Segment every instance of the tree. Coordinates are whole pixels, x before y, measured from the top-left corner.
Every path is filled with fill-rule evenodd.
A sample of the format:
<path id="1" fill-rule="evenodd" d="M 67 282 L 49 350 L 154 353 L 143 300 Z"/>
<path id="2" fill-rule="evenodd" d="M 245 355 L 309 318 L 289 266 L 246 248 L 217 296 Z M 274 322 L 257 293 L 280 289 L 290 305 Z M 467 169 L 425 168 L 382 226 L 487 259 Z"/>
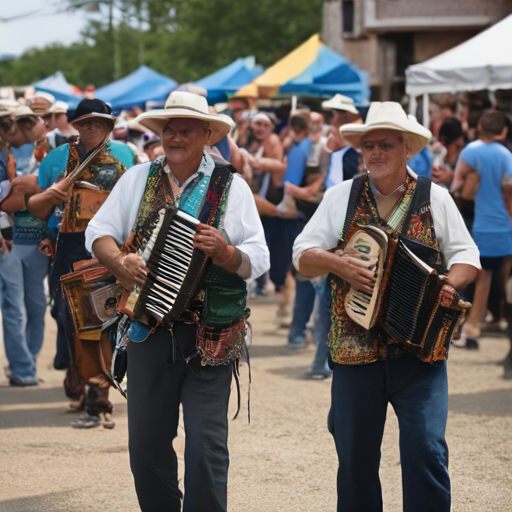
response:
<path id="1" fill-rule="evenodd" d="M 84 41 L 67 47 L 56 44 L 44 48 L 27 51 L 18 61 L 0 62 L 0 85 L 31 83 L 61 70 L 69 81 L 81 87 L 93 82 L 98 87 L 112 81 L 115 75 L 124 76 L 138 68 L 141 62 L 181 83 L 196 80 L 228 64 L 239 57 L 254 55 L 258 63 L 269 66 L 321 29 L 322 0 L 104 0 L 94 2 L 83 0 L 75 3 L 84 8 L 94 3 L 103 14 L 103 20 L 92 19 L 83 35 Z M 119 53 L 114 60 L 114 51 Z M 109 10 L 113 4 L 115 12 Z"/>

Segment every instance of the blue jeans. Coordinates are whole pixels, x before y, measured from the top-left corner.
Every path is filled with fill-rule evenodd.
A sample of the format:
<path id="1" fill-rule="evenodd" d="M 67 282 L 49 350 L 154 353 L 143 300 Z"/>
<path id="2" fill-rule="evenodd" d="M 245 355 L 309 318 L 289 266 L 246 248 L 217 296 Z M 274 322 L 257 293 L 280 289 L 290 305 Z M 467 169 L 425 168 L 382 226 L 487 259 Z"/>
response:
<path id="1" fill-rule="evenodd" d="M 334 365 L 332 389 L 332 404 L 328 422 L 335 441 L 339 462 L 337 482 L 338 498 L 337 512 L 383 512 L 383 505 L 379 474 L 380 452 L 388 403 L 392 404 L 398 418 L 400 433 L 400 456 L 401 462 L 404 512 L 449 512 L 451 507 L 450 482 L 448 471 L 448 449 L 445 439 L 448 404 L 446 362 L 431 364 L 425 363 L 409 353 L 397 358 L 379 361 L 365 365 Z"/>
<path id="2" fill-rule="evenodd" d="M 312 281 L 302 281 L 296 280 L 296 291 L 293 314 L 293 318 L 288 339 L 289 344 L 305 344 L 305 334 L 306 326 L 313 310 L 315 298 L 315 290 L 311 282 Z"/>
<path id="3" fill-rule="evenodd" d="M 327 342 L 328 335 L 331 327 L 331 291 L 326 280 L 316 287 L 317 295 L 319 301 L 318 314 L 315 320 L 313 331 L 313 335 L 316 347 L 315 355 L 311 369 L 309 373 L 313 375 L 326 375 L 331 373 L 328 363 L 329 349 Z"/>
<path id="4" fill-rule="evenodd" d="M 13 377 L 22 378 L 34 378 L 36 374 L 36 358 L 42 346 L 44 334 L 44 319 L 46 307 L 46 297 L 44 289 L 44 280 L 48 273 L 49 259 L 40 253 L 37 245 L 23 245 L 13 244 L 11 253 L 3 254 L 0 258 L 0 278 L 2 290 L 1 306 L 2 310 L 5 350 L 11 372 Z"/>

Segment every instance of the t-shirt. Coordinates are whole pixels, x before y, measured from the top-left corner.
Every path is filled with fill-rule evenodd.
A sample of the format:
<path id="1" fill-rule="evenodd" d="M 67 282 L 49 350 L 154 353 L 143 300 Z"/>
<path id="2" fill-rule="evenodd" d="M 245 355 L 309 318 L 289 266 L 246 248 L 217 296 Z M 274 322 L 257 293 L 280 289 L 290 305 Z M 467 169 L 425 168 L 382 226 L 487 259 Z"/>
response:
<path id="1" fill-rule="evenodd" d="M 283 182 L 289 182 L 297 186 L 300 186 L 303 178 L 311 148 L 312 143 L 309 138 L 305 138 L 297 144 L 293 144 L 288 154 L 287 169 L 284 177 Z"/>
<path id="2" fill-rule="evenodd" d="M 472 235 L 479 248 L 481 255 L 487 257 L 496 257 L 512 255 L 512 221 L 505 205 L 502 192 L 502 183 L 505 178 L 512 178 L 512 154 L 502 145 L 496 142 L 486 143 L 479 140 L 471 143 L 461 152 L 460 158 L 476 171 L 480 177 L 480 183 L 475 198 L 475 214 L 472 231 Z"/>
<path id="3" fill-rule="evenodd" d="M 432 155 L 430 149 L 426 145 L 421 151 L 408 160 L 408 165 L 417 175 L 426 177 L 430 179 L 431 177 L 432 159 Z"/>
<path id="4" fill-rule="evenodd" d="M 38 178 L 39 185 L 41 189 L 45 190 L 58 181 L 60 175 L 66 171 L 67 163 L 69 152 L 69 144 L 67 143 L 58 147 L 50 152 L 43 161 L 40 166 Z M 136 157 L 131 149 L 124 143 L 117 141 L 109 141 L 106 146 L 110 154 L 118 160 L 128 169 L 134 165 Z M 101 171 L 96 174 L 96 185 L 105 190 L 111 190 L 117 178 L 117 171 L 111 164 L 100 165 Z M 47 228 L 52 230 L 52 235 L 57 231 L 61 218 L 54 213 L 48 221 Z M 96 168 L 99 165 L 94 164 Z"/>

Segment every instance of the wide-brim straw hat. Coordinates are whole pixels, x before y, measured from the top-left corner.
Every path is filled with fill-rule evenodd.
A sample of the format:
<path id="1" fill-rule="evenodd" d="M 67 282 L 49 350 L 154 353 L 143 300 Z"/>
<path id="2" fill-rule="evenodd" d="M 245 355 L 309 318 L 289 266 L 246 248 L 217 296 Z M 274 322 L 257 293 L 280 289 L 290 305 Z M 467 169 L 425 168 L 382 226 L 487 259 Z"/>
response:
<path id="1" fill-rule="evenodd" d="M 182 91 L 173 91 L 167 99 L 164 109 L 155 110 L 144 113 L 137 117 L 135 120 L 161 137 L 163 129 L 170 119 L 179 118 L 188 118 L 201 120 L 207 122 L 211 131 L 211 135 L 208 144 L 214 145 L 228 135 L 235 124 L 230 117 L 222 114 L 213 114 L 209 113 L 207 100 L 203 97 L 193 93 Z"/>
<path id="2" fill-rule="evenodd" d="M 338 110 L 348 112 L 356 115 L 360 115 L 354 103 L 353 99 L 348 97 L 341 94 L 337 94 L 332 98 L 322 102 L 321 106 L 325 110 Z"/>
<path id="3" fill-rule="evenodd" d="M 361 147 L 361 141 L 363 136 L 368 132 L 380 129 L 384 129 L 395 130 L 403 133 L 411 147 L 411 157 L 420 152 L 428 143 L 432 137 L 432 133 L 415 120 L 412 116 L 407 115 L 399 103 L 393 102 L 371 102 L 365 122 L 364 124 L 347 124 L 340 127 L 340 134 L 351 146 L 357 149 Z"/>

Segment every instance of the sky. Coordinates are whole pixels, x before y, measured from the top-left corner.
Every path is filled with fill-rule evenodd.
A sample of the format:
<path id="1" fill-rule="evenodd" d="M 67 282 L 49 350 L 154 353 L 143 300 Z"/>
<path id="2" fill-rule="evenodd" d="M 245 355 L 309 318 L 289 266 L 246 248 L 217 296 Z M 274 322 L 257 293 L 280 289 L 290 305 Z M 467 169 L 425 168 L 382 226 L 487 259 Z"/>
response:
<path id="1" fill-rule="evenodd" d="M 54 42 L 68 45 L 81 39 L 80 33 L 86 25 L 86 19 L 82 11 L 55 13 L 63 10 L 68 3 L 66 0 L 0 0 L 0 55 L 13 54 L 18 56 L 31 47 L 41 47 Z M 27 18 L 8 21 L 1 20 L 13 17 L 30 13 L 34 11 L 40 11 Z"/>

